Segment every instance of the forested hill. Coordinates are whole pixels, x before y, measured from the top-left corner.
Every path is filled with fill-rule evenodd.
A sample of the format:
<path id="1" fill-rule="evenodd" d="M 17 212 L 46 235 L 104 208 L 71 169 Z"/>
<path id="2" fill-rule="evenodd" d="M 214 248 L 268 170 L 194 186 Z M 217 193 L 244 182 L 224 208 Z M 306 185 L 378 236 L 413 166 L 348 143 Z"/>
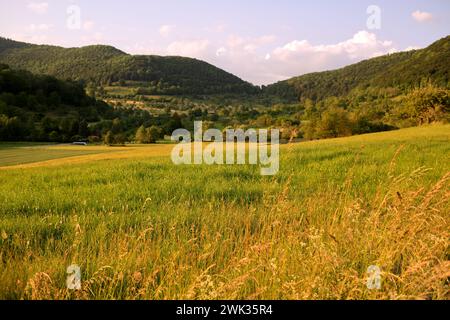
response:
<path id="1" fill-rule="evenodd" d="M 258 89 L 252 85 L 229 73 L 203 61 L 184 57 L 138 56 L 129 55 L 113 47 L 100 45 L 77 48 L 66 48 L 44 45 L 35 45 L 14 41 L 0 37 L 0 61 L 14 68 L 27 70 L 37 74 L 51 75 L 61 79 L 81 80 L 98 85 L 109 85 L 115 83 L 142 87 L 155 94 L 203 94 L 226 93 L 247 93 L 256 92 Z"/>
<path id="2" fill-rule="evenodd" d="M 368 88 L 397 88 L 403 91 L 416 87 L 426 82 L 431 82 L 435 85 L 448 88 L 450 79 L 450 35 L 424 49 L 392 54 L 371 59 L 333 71 L 320 72 L 305 75 L 276 83 L 265 88 L 264 93 L 296 99 L 310 99 L 314 101 L 319 101 L 332 96 L 339 97 L 345 96 L 356 89 L 364 90 Z"/>
<path id="3" fill-rule="evenodd" d="M 203 61 L 191 58 L 135 55 L 130 55 L 113 47 L 100 45 L 77 48 L 66 48 L 44 45 L 35 45 L 14 41 L 0 37 L 0 63 L 5 63 L 14 68 L 27 70 L 37 74 L 51 75 L 61 79 L 81 80 L 88 84 L 129 86 L 137 88 L 144 94 L 179 95 L 237 93 L 258 93 L 259 89 L 231 74 Z M 341 97 L 346 96 L 356 89 L 364 90 L 368 88 L 395 88 L 404 91 L 418 86 L 425 82 L 430 82 L 441 87 L 448 87 L 450 76 L 450 35 L 424 49 L 397 53 L 371 59 L 337 70 L 308 74 L 267 86 L 264 91 L 267 95 L 288 98 L 294 100 L 300 99 L 323 100 L 329 97 Z"/>

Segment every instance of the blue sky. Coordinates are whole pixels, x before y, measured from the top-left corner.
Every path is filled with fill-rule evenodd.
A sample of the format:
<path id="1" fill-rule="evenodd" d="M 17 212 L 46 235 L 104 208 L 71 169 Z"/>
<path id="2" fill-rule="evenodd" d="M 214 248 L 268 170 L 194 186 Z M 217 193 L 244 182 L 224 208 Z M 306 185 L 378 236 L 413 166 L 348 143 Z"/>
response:
<path id="1" fill-rule="evenodd" d="M 210 0 L 148 0 L 109 1 L 103 0 L 40 0 L 20 1 L 0 0 L 0 35 L 27 42 L 59 45 L 67 47 L 95 44 L 109 44 L 133 54 L 183 55 L 207 61 L 256 84 L 265 84 L 310 72 L 333 69 L 375 56 L 392 52 L 424 47 L 441 38 L 450 34 L 450 1 L 446 0 L 343 0 L 339 1 L 331 0 L 302 1 L 296 0 L 239 0 L 216 1 Z M 373 16 L 380 26 L 367 25 L 367 20 Z M 368 13 L 367 8 L 374 4 L 380 11 Z M 79 14 L 71 6 L 79 9 Z"/>

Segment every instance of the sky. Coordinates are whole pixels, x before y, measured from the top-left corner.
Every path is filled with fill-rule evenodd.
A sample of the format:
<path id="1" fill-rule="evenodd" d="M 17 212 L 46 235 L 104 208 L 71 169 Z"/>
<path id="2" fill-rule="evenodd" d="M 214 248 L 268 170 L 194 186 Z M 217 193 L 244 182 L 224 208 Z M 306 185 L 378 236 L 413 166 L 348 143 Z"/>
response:
<path id="1" fill-rule="evenodd" d="M 257 85 L 268 84 L 307 73 L 334 69 L 380 55 L 401 51 L 423 48 L 437 40 L 450 34 L 450 0 L 316 0 L 312 1 L 294 0 L 159 0 L 107 0 L 0 0 L 0 36 L 31 43 L 76 47 L 95 44 L 111 45 L 131 54 L 180 55 L 204 60 Z"/>

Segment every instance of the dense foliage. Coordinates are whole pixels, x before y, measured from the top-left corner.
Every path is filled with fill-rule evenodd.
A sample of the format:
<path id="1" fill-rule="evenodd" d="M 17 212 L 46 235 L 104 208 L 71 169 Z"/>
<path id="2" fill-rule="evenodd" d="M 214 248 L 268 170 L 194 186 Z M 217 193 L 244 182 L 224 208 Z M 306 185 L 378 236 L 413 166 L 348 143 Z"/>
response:
<path id="1" fill-rule="evenodd" d="M 438 122 L 449 122 L 450 95 L 449 86 L 450 36 L 425 49 L 389 55 L 365 61 L 339 70 L 311 74 L 278 83 L 260 90 L 221 70 L 198 60 L 178 57 L 131 56 L 111 47 L 101 46 L 67 49 L 51 46 L 35 46 L 9 40 L 0 40 L 0 60 L 5 59 L 40 74 L 53 74 L 60 78 L 73 78 L 66 82 L 49 76 L 33 75 L 29 72 L 13 70 L 5 65 L 0 68 L 0 140 L 30 140 L 67 142 L 78 140 L 102 141 L 109 145 L 130 142 L 152 143 L 163 138 L 179 128 L 193 129 L 193 121 L 203 120 L 205 127 L 224 128 L 281 128 L 282 140 L 299 139 L 320 139 L 383 131 Z"/>
<path id="2" fill-rule="evenodd" d="M 301 129 L 306 139 L 318 139 L 381 131 L 397 128 L 420 125 L 435 122 L 445 122 L 449 120 L 450 96 L 449 90 L 450 72 L 450 36 L 436 42 L 425 49 L 392 54 L 364 61 L 338 70 L 308 74 L 274 84 L 262 89 L 266 96 L 275 96 L 298 102 L 304 111 L 301 118 L 303 122 Z"/>
<path id="3" fill-rule="evenodd" d="M 86 95 L 84 88 L 81 83 L 70 81 L 62 81 L 50 76 L 34 75 L 28 71 L 12 70 L 6 65 L 0 65 L 0 140 L 7 141 L 19 141 L 23 140 L 65 142 L 84 140 L 99 141 L 109 133 L 115 142 L 124 142 L 133 139 L 136 129 L 141 126 L 161 125 L 167 133 L 172 131 L 174 126 L 180 125 L 179 120 L 176 116 L 164 115 L 153 117 L 148 111 L 131 108 L 113 108 L 106 103 Z"/>
<path id="4" fill-rule="evenodd" d="M 47 74 L 62 79 L 82 80 L 96 85 L 115 84 L 134 85 L 139 81 L 143 92 L 150 94 L 207 94 L 229 92 L 257 92 L 259 89 L 235 76 L 205 62 L 195 59 L 180 57 L 142 56 L 131 56 L 113 47 L 97 45 L 78 48 L 65 48 L 53 46 L 27 44 L 0 38 L 0 61 L 18 69 L 25 69 L 37 74 Z"/>
<path id="5" fill-rule="evenodd" d="M 400 90 L 408 90 L 430 81 L 439 86 L 448 87 L 450 79 L 450 35 L 423 49 L 386 55 L 368 60 L 337 70 L 309 74 L 294 78 L 271 85 L 265 88 L 264 93 L 269 94 L 283 96 L 301 100 L 308 99 L 319 101 L 332 96 L 340 97 L 349 95 L 354 90 L 363 90 L 369 88 L 394 88 Z"/>

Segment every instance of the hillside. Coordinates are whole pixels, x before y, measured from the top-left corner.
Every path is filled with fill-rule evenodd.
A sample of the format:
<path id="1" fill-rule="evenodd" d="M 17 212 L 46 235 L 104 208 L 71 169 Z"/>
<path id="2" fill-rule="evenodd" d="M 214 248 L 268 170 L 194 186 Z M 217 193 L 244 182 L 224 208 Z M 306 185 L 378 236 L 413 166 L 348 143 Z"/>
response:
<path id="1" fill-rule="evenodd" d="M 180 57 L 132 56 L 110 46 L 93 46 L 67 49 L 59 47 L 30 45 L 9 40 L 0 41 L 0 61 L 10 62 L 11 70 L 5 65 L 0 74 L 0 115 L 4 115 L 0 139 L 9 140 L 71 141 L 80 138 L 107 139 L 112 135 L 118 144 L 127 141 L 152 141 L 171 134 L 177 128 L 192 128 L 194 120 L 202 120 L 217 128 L 237 127 L 256 128 L 276 127 L 281 129 L 284 138 L 322 139 L 389 130 L 438 122 L 450 122 L 450 102 L 449 78 L 450 70 L 450 36 L 422 50 L 399 53 L 372 59 L 334 71 L 310 74 L 275 84 L 261 90 L 220 69 L 198 60 Z M 80 109 L 77 103 L 63 101 L 73 95 L 54 85 L 56 79 L 47 79 L 41 74 L 71 81 L 67 83 L 77 89 L 77 94 L 87 93 L 89 97 L 103 99 L 114 108 L 106 108 L 98 103 Z M 28 126 L 28 131 L 7 124 L 16 117 Z M 33 76 L 16 69 L 24 69 L 35 73 L 41 87 L 33 88 Z M 152 138 L 141 140 L 141 131 L 149 132 L 153 130 Z"/>
<path id="2" fill-rule="evenodd" d="M 62 80 L 46 75 L 35 75 L 28 71 L 12 69 L 7 65 L 0 64 L 0 141 L 30 141 L 69 142 L 83 140 L 98 142 L 103 138 L 109 136 L 107 143 L 114 143 L 121 144 L 127 141 L 132 141 L 137 130 L 141 125 L 146 127 L 159 126 L 153 136 L 158 137 L 163 134 L 170 134 L 181 126 L 179 115 L 170 113 L 152 114 L 146 110 L 135 108 L 115 108 L 100 100 L 88 95 L 82 83 L 76 81 Z"/>
<path id="3" fill-rule="evenodd" d="M 88 96 L 80 83 L 72 81 L 63 81 L 50 76 L 36 75 L 24 70 L 12 70 L 6 65 L 0 64 L 0 141 L 58 141 L 65 142 L 78 139 L 87 137 L 87 120 L 92 121 L 108 118 L 112 120 L 117 116 L 115 111 L 104 102 Z"/>
<path id="4" fill-rule="evenodd" d="M 338 70 L 313 73 L 297 77 L 268 86 L 265 90 L 266 94 L 288 97 L 294 99 L 309 99 L 317 101 L 334 96 L 346 96 L 355 89 L 378 88 L 386 88 L 393 87 L 402 90 L 407 90 L 431 80 L 434 84 L 443 87 L 448 87 L 450 79 L 450 35 L 436 42 L 424 49 L 397 53 L 366 60 L 356 64 L 348 66 Z"/>
<path id="5" fill-rule="evenodd" d="M 142 55 L 138 56 L 129 55 L 113 47 L 97 45 L 78 48 L 65 48 L 54 46 L 28 44 L 0 38 L 0 62 L 5 63 L 14 68 L 23 69 L 39 74 L 51 75 L 61 79 L 81 80 L 98 85 L 118 83 L 125 85 L 139 86 L 151 94 L 203 94 L 245 92 L 255 92 L 255 87 L 233 75 L 205 62 L 195 59 L 179 57 L 146 56 Z"/>
<path id="6" fill-rule="evenodd" d="M 76 48 L 66 48 L 44 45 L 34 45 L 0 38 L 0 63 L 5 63 L 14 68 L 25 69 L 34 73 L 51 75 L 61 79 L 82 80 L 88 84 L 136 88 L 143 95 L 183 95 L 198 94 L 255 93 L 259 92 L 258 88 L 214 66 L 200 60 L 182 57 L 172 57 L 136 55 L 130 55 L 113 47 L 99 45 Z M 313 73 L 293 78 L 270 85 L 264 89 L 265 96 L 275 96 L 292 100 L 307 99 L 318 101 L 334 96 L 341 97 L 349 94 L 356 89 L 377 88 L 396 88 L 402 91 L 410 89 L 430 80 L 435 84 L 442 87 L 448 87 L 450 74 L 450 35 L 424 49 L 387 55 L 363 61 L 337 70 Z"/>

